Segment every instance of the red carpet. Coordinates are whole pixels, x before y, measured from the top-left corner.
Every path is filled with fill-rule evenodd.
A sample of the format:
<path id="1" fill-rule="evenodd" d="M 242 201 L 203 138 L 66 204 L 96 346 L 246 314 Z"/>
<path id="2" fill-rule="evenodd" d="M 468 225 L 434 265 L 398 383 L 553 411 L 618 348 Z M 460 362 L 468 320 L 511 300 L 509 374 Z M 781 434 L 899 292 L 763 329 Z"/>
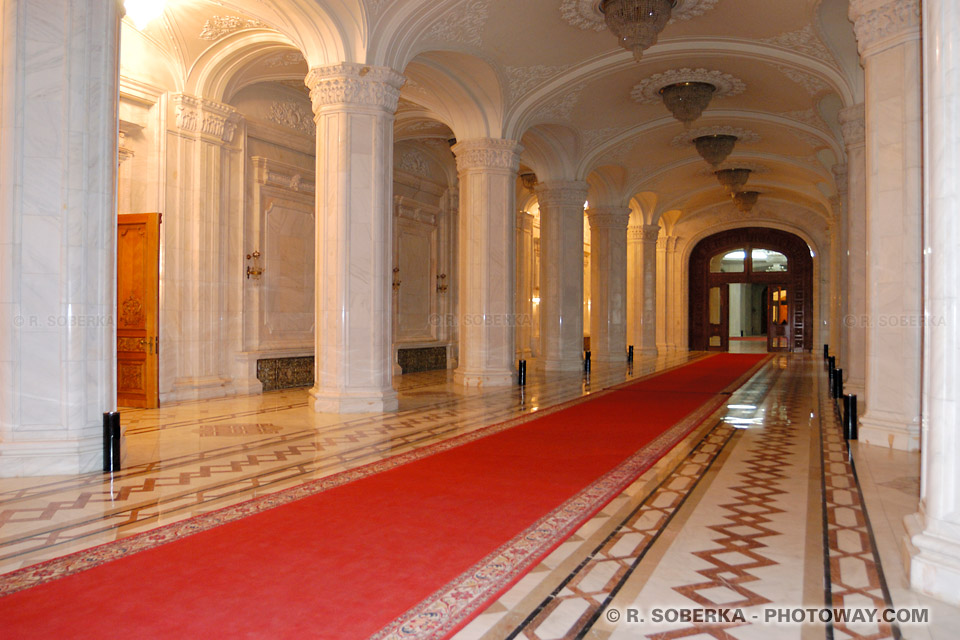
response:
<path id="1" fill-rule="evenodd" d="M 118 559 L 0 597 L 0 638 L 366 638 L 376 633 L 453 581 L 456 588 L 439 593 L 440 605 L 422 605 L 425 614 L 406 624 L 448 634 L 550 550 L 692 428 L 691 412 L 700 420 L 724 398 L 717 395 L 737 383 L 766 356 L 721 354 L 615 390 L 514 426 L 443 443 L 407 458 L 403 456 L 317 483 L 319 492 L 270 509 L 271 502 L 247 508 L 261 512 L 132 554 L 123 549 L 152 545 L 153 532 L 72 556 L 71 565 L 102 562 L 104 554 Z M 0 577 L 0 594 L 21 574 L 36 576 L 56 571 L 56 560 Z M 484 559 L 520 557 L 527 546 L 534 550 L 496 580 L 485 574 L 499 571 L 500 560 L 478 569 Z M 182 536 L 193 521 L 169 526 Z M 577 515 L 560 526 L 566 512 Z"/>

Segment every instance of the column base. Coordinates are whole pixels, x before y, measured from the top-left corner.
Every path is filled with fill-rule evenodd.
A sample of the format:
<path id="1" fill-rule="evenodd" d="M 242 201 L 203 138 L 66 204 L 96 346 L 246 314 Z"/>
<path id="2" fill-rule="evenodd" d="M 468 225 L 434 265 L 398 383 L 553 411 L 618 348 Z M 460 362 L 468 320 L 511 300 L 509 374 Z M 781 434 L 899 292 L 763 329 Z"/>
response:
<path id="1" fill-rule="evenodd" d="M 603 353 L 594 351 L 591 354 L 592 363 L 609 364 L 626 364 L 627 358 L 626 353 Z"/>
<path id="2" fill-rule="evenodd" d="M 384 413 L 398 410 L 398 399 L 397 394 L 393 389 L 376 391 L 377 390 L 347 392 L 335 390 L 324 390 L 314 387 L 309 390 L 314 411 L 324 413 Z"/>
<path id="3" fill-rule="evenodd" d="M 869 412 L 860 419 L 858 440 L 860 443 L 906 451 L 917 451 L 920 447 L 920 435 L 918 426 L 907 424 L 902 421 L 881 416 Z"/>
<path id="4" fill-rule="evenodd" d="M 169 393 L 161 395 L 161 402 L 172 402 L 208 399 L 222 397 L 229 395 L 229 386 L 232 380 L 216 376 L 208 376 L 206 377 L 186 377 L 178 378 L 174 381 L 173 388 Z"/>
<path id="5" fill-rule="evenodd" d="M 658 348 L 655 347 L 647 349 L 642 349 L 635 353 L 635 355 L 638 354 L 643 357 L 654 357 L 658 356 L 659 350 Z"/>
<path id="6" fill-rule="evenodd" d="M 467 387 L 498 387 L 511 386 L 516 383 L 516 376 L 514 372 L 510 371 L 462 371 L 458 368 L 454 373 L 453 379 L 455 384 L 461 385 Z"/>
<path id="7" fill-rule="evenodd" d="M 0 443 L 0 477 L 17 477 L 59 475 L 73 475 L 101 471 L 103 467 L 103 433 L 99 433 L 79 439 L 59 440 L 40 440 L 5 442 Z M 126 454 L 125 438 L 121 442 L 121 461 Z"/>
<path id="8" fill-rule="evenodd" d="M 925 533 L 922 513 L 915 513 L 904 518 L 906 533 L 903 543 L 904 558 L 912 589 L 918 592 L 945 602 L 955 607 L 960 606 L 960 542 L 930 535 Z"/>

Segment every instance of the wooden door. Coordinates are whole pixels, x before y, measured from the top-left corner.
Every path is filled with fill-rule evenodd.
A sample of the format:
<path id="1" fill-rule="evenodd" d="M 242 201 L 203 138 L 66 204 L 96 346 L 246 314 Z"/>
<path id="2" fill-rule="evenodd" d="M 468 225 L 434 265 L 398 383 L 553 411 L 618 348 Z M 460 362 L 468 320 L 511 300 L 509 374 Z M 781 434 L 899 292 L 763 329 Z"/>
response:
<path id="1" fill-rule="evenodd" d="M 160 214 L 156 213 L 122 214 L 118 216 L 117 297 L 117 402 L 120 407 L 154 408 L 158 406 L 158 361 L 159 349 L 158 326 L 159 288 L 159 238 Z"/>
<path id="2" fill-rule="evenodd" d="M 784 285 L 769 285 L 768 290 L 768 323 L 767 327 L 768 343 L 768 351 L 790 351 L 790 308 L 788 294 L 788 288 Z"/>
<path id="3" fill-rule="evenodd" d="M 729 347 L 729 285 L 724 283 L 710 288 L 708 292 L 708 310 L 707 351 L 728 351 Z"/>

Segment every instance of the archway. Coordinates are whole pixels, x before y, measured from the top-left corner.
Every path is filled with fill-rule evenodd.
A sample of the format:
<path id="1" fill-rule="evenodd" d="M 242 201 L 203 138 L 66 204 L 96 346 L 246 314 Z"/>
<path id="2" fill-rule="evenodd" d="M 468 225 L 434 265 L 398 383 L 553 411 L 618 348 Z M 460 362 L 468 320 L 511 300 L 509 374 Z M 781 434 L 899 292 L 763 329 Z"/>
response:
<path id="1" fill-rule="evenodd" d="M 811 350 L 813 342 L 813 263 L 809 247 L 800 237 L 785 231 L 762 227 L 745 227 L 721 232 L 701 240 L 691 252 L 689 267 L 689 343 L 692 350 L 730 350 L 730 338 L 762 338 L 768 351 L 796 351 Z"/>

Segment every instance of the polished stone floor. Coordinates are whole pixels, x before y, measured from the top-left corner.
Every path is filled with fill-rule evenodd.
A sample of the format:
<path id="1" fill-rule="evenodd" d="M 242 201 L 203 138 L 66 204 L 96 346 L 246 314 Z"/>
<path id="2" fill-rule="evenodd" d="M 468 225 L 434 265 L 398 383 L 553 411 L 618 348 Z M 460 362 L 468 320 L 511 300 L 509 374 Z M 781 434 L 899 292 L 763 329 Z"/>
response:
<path id="1" fill-rule="evenodd" d="M 960 623 L 960 611 L 910 592 L 899 556 L 903 517 L 917 509 L 919 456 L 853 444 L 851 464 L 819 360 L 809 355 L 777 355 L 721 409 L 457 634 L 458 638 L 869 638 L 953 638 Z M 398 454 L 597 391 L 613 384 L 685 362 L 696 354 L 677 353 L 610 370 L 595 366 L 588 379 L 578 374 L 543 375 L 531 361 L 526 388 L 467 390 L 454 386 L 448 371 L 412 374 L 396 379 L 401 404 L 398 413 L 345 416 L 313 413 L 305 389 L 169 405 L 160 409 L 122 411 L 128 441 L 124 470 L 113 474 L 0 480 L 0 574 Z M 918 608 L 929 616 L 928 624 L 783 622 L 795 607 L 826 607 L 861 610 Z M 746 619 L 703 623 L 669 618 L 690 615 L 740 614 Z"/>

